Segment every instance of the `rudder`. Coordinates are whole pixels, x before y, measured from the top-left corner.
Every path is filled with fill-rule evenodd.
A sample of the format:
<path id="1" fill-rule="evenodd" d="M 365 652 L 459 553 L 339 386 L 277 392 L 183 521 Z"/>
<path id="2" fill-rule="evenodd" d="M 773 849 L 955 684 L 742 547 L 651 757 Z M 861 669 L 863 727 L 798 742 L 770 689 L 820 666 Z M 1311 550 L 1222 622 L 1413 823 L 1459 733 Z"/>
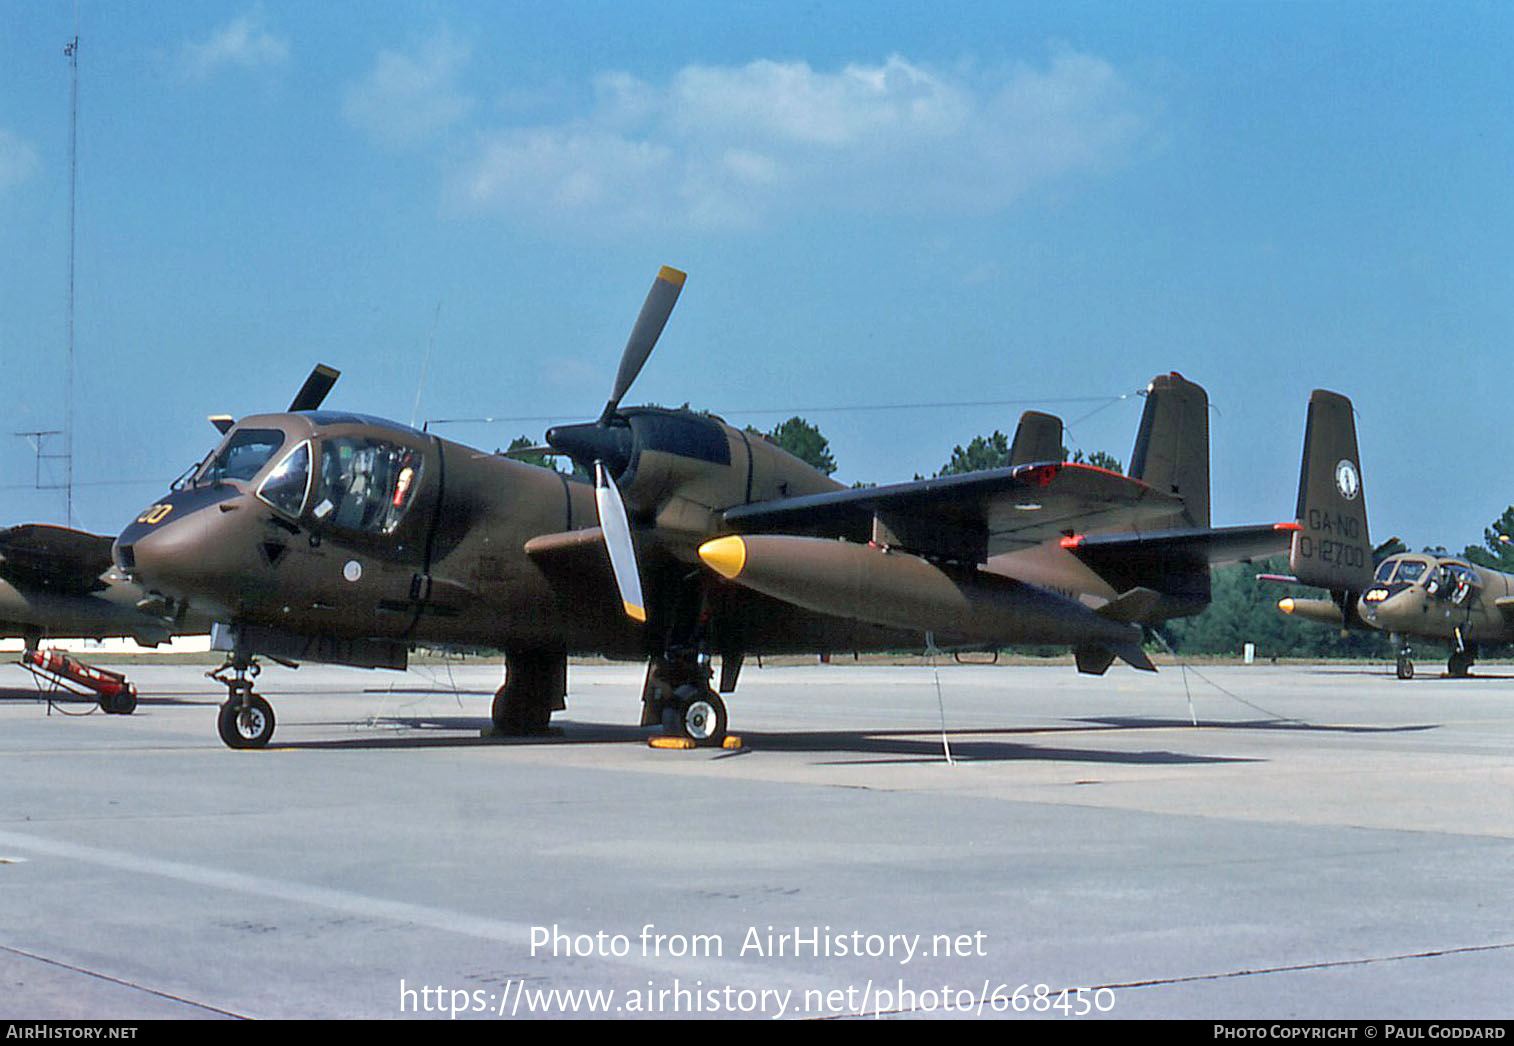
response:
<path id="1" fill-rule="evenodd" d="M 1371 582 L 1373 565 L 1352 403 L 1348 397 L 1319 388 L 1311 394 L 1301 464 L 1297 511 L 1300 529 L 1293 535 L 1289 568 L 1299 582 L 1340 592 L 1360 592 Z"/>
<path id="2" fill-rule="evenodd" d="M 1032 410 L 1023 413 L 1017 427 L 1011 448 L 1009 464 L 1013 466 L 1061 461 L 1063 456 L 1063 425 L 1060 417 Z"/>
<path id="3" fill-rule="evenodd" d="M 1182 523 L 1192 527 L 1210 527 L 1210 475 L 1208 403 L 1204 388 L 1175 373 L 1155 377 L 1148 388 L 1146 402 L 1132 455 L 1129 475 L 1165 493 L 1178 494 L 1184 501 Z"/>

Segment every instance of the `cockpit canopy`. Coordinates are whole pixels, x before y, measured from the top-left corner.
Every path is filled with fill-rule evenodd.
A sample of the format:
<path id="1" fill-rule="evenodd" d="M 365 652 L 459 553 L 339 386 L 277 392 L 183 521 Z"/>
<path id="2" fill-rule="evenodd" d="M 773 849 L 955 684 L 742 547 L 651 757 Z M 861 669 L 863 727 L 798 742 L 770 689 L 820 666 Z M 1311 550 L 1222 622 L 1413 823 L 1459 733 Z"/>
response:
<path id="1" fill-rule="evenodd" d="M 1385 584 L 1394 581 L 1406 584 L 1412 584 L 1420 580 L 1431 566 L 1431 561 L 1427 558 L 1410 558 L 1390 557 L 1382 562 L 1377 568 L 1375 579 L 1378 583 Z"/>
<path id="2" fill-rule="evenodd" d="M 277 428 L 239 428 L 229 434 L 215 453 L 198 468 L 190 482 L 195 487 L 213 485 L 230 480 L 249 482 L 279 450 L 286 440 L 286 434 Z"/>
<path id="3" fill-rule="evenodd" d="M 410 447 L 368 435 L 302 441 L 267 474 L 256 494 L 274 508 L 293 517 L 307 514 L 318 523 L 344 530 L 373 535 L 391 535 L 404 518 L 414 498 L 422 465 L 421 455 Z M 318 456 L 318 465 L 312 474 L 312 458 Z"/>

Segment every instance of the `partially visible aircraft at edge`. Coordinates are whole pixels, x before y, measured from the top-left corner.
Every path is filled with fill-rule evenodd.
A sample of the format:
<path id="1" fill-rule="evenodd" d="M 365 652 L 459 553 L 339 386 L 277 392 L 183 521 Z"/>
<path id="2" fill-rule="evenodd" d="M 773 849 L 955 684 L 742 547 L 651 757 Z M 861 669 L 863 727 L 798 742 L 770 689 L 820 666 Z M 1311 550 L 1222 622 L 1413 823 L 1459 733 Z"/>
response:
<path id="1" fill-rule="evenodd" d="M 1290 576 L 1269 576 L 1272 580 L 1293 581 L 1330 590 L 1329 599 L 1283 598 L 1277 606 L 1284 613 L 1344 628 L 1374 629 L 1390 633 L 1395 648 L 1397 677 L 1409 680 L 1414 674 L 1410 638 L 1419 637 L 1450 643 L 1447 673 L 1454 677 L 1467 677 L 1481 643 L 1514 642 L 1514 577 L 1471 562 L 1460 556 L 1405 552 L 1387 556 L 1373 569 L 1364 490 L 1351 400 L 1339 394 L 1317 389 L 1311 397 L 1301 473 L 1298 513 L 1302 528 L 1294 537 L 1290 551 Z"/>
<path id="2" fill-rule="evenodd" d="M 155 646 L 178 634 L 205 634 L 211 623 L 191 613 L 187 607 L 172 607 L 160 599 L 150 599 L 140 586 L 128 580 L 115 566 L 111 556 L 112 538 L 64 527 L 45 524 L 28 524 L 0 529 L 0 637 L 21 637 L 26 645 L 22 661 L 52 677 L 63 674 L 78 682 L 78 659 L 42 656 L 43 637 L 96 638 L 128 637 L 145 646 Z M 100 695 L 100 707 L 108 713 L 128 714 L 135 709 L 135 697 L 128 687 L 112 687 Z M 85 680 L 92 674 L 87 665 L 82 667 Z"/>
<path id="3" fill-rule="evenodd" d="M 597 421 L 551 428 L 545 442 L 595 475 L 592 487 L 552 470 L 477 450 L 383 419 L 320 408 L 337 372 L 319 366 L 288 412 L 218 420 L 224 440 L 116 539 L 116 562 L 156 597 L 208 613 L 218 622 L 214 645 L 228 652 L 218 729 L 231 747 L 260 747 L 273 735 L 274 711 L 252 685 L 257 656 L 403 669 L 411 645 L 502 649 L 507 675 L 491 706 L 494 724 L 504 734 L 540 734 L 565 703 L 567 656 L 577 652 L 648 662 L 640 721 L 697 744 L 720 745 L 728 729 L 726 702 L 748 655 L 856 650 L 981 649 L 1022 642 L 1071 646 L 1080 672 L 1102 674 L 1117 657 L 1142 670 L 1155 670 L 1141 646 L 1144 626 L 1203 610 L 1210 601 L 1210 565 L 1282 553 L 1295 523 L 1210 527 L 1208 408 L 1205 390 L 1176 374 L 1159 376 L 1150 387 L 1128 475 L 1061 461 L 1061 422 L 1033 411 L 1021 421 L 1011 466 L 986 472 L 850 490 L 760 436 L 691 410 L 619 407 L 660 336 L 686 277 L 664 267 L 641 309 L 607 402 Z"/>

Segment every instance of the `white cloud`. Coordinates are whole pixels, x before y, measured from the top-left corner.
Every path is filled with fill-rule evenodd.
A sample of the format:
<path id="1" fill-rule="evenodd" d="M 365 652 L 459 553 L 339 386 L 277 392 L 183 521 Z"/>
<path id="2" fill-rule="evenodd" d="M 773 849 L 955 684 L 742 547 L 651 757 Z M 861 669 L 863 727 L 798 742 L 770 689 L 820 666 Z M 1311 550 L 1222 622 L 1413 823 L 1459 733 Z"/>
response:
<path id="1" fill-rule="evenodd" d="M 459 89 L 457 80 L 470 55 L 470 47 L 444 29 L 423 44 L 415 57 L 382 50 L 367 78 L 347 89 L 342 110 L 349 122 L 385 147 L 399 149 L 424 143 L 465 118 L 474 101 Z"/>
<path id="2" fill-rule="evenodd" d="M 835 72 L 817 71 L 804 62 L 755 61 L 739 67 L 687 66 L 661 87 L 623 73 L 601 75 L 595 82 L 594 102 L 587 112 L 561 124 L 483 132 L 455 176 L 451 192 L 459 206 L 570 224 L 623 229 L 672 224 L 697 228 L 747 227 L 822 207 L 866 213 L 978 214 L 1000 210 L 1043 182 L 1124 162 L 1152 134 L 1151 108 L 1107 62 L 1093 56 L 1061 50 L 1042 69 L 1023 64 L 993 73 L 936 70 L 896 55 L 877 65 L 849 65 Z"/>
<path id="3" fill-rule="evenodd" d="M 31 145 L 7 129 L 0 128 L 0 191 L 4 191 L 27 180 L 37 172 L 40 166 L 36 151 Z"/>
<path id="4" fill-rule="evenodd" d="M 227 67 L 250 69 L 280 65 L 288 59 L 289 43 L 262 27 L 260 14 L 254 13 L 239 17 L 215 31 L 204 42 L 186 42 L 180 48 L 180 65 L 187 77 L 199 80 L 205 79 Z"/>

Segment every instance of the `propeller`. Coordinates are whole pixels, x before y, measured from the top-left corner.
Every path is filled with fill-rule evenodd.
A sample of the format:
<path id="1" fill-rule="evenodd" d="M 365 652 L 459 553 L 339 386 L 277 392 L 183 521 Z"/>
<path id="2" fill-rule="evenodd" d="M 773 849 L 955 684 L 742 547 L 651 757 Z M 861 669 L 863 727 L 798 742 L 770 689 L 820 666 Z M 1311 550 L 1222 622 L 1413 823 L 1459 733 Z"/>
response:
<path id="1" fill-rule="evenodd" d="M 289 412 L 305 411 L 318 409 L 339 377 L 340 371 L 323 364 L 316 364 L 288 408 Z M 230 414 L 216 414 L 207 416 L 208 421 L 223 435 L 233 427 L 235 420 Z"/>
<path id="2" fill-rule="evenodd" d="M 629 463 L 635 447 L 630 429 L 618 412 L 619 404 L 635 381 L 659 339 L 685 282 L 686 273 L 663 265 L 650 290 L 624 349 L 610 397 L 596 423 L 552 427 L 546 434 L 546 443 L 586 467 L 592 462 L 595 479 L 596 503 L 601 527 L 625 613 L 640 623 L 647 619 L 629 518 L 612 474 L 623 470 Z"/>
<path id="3" fill-rule="evenodd" d="M 323 364 L 317 364 L 313 369 L 289 407 L 289 412 L 305 411 L 318 409 L 339 377 L 340 372 Z"/>

